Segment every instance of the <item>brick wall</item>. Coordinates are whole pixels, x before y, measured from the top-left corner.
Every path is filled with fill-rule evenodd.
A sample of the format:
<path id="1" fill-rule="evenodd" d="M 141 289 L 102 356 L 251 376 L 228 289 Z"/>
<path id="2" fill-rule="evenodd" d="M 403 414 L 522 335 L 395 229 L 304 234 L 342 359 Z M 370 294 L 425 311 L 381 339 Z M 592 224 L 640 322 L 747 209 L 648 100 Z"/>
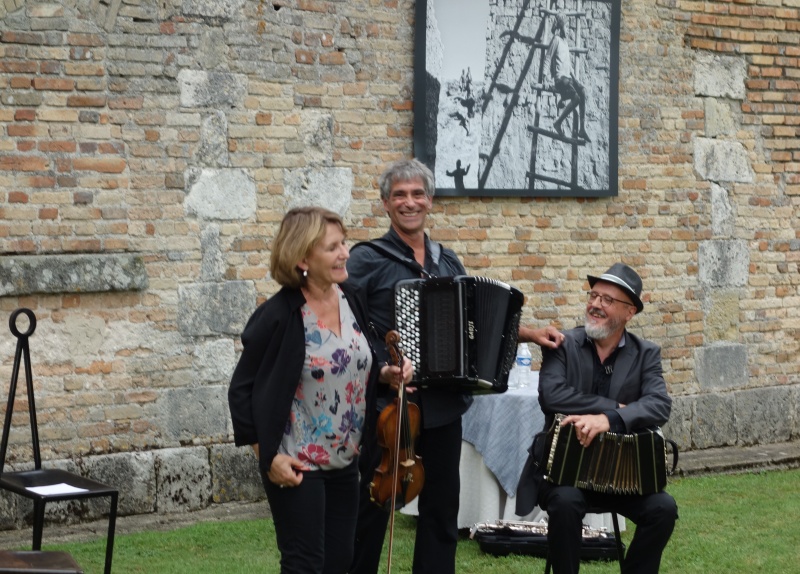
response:
<path id="1" fill-rule="evenodd" d="M 229 442 L 226 387 L 236 359 L 241 328 L 254 307 L 277 289 L 268 274 L 269 244 L 284 211 L 297 203 L 320 201 L 345 213 L 353 241 L 380 235 L 388 223 L 377 201 L 376 178 L 388 161 L 412 155 L 414 2 L 397 0 L 67 1 L 0 1 L 0 240 L 3 266 L 13 270 L 20 255 L 34 258 L 45 275 L 65 254 L 139 257 L 146 278 L 86 291 L 77 286 L 2 285 L 0 311 L 7 314 L 22 305 L 34 309 L 40 322 L 31 341 L 42 439 L 46 458 L 70 458 Z M 507 280 L 526 292 L 526 321 L 572 327 L 582 320 L 584 277 L 622 259 L 644 276 L 646 310 L 633 321 L 633 330 L 662 344 L 666 377 L 676 402 L 669 430 L 684 449 L 790 440 L 800 434 L 799 276 L 800 145 L 798 0 L 696 2 L 631 0 L 623 3 L 620 47 L 619 196 L 605 199 L 443 198 L 436 200 L 430 235 L 455 249 L 471 273 Z M 0 379 L 9 380 L 14 340 L 0 337 Z M 12 458 L 27 461 L 22 438 L 13 440 Z"/>

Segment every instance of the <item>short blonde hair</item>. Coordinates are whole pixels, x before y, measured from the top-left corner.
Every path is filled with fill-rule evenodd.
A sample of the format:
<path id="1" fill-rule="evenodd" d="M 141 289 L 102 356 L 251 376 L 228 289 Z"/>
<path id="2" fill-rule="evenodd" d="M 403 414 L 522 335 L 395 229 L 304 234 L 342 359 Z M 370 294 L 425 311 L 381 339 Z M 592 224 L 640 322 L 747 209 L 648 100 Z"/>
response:
<path id="1" fill-rule="evenodd" d="M 320 207 L 308 206 L 291 209 L 284 217 L 273 244 L 270 259 L 270 271 L 273 277 L 280 285 L 292 288 L 301 288 L 305 283 L 305 279 L 297 265 L 301 260 L 308 256 L 317 243 L 325 237 L 327 224 L 337 224 L 346 236 L 347 230 L 340 216 L 334 212 Z"/>

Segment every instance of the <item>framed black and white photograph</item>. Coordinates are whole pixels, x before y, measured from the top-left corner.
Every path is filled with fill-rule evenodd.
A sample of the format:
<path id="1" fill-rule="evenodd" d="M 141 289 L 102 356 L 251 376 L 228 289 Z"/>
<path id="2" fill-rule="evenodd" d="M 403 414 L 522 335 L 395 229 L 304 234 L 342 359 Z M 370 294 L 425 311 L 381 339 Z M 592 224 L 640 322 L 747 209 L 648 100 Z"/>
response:
<path id="1" fill-rule="evenodd" d="M 603 0 L 417 0 L 415 52 L 415 156 L 434 170 L 437 196 L 601 197 L 618 195 L 617 121 L 620 2 Z"/>

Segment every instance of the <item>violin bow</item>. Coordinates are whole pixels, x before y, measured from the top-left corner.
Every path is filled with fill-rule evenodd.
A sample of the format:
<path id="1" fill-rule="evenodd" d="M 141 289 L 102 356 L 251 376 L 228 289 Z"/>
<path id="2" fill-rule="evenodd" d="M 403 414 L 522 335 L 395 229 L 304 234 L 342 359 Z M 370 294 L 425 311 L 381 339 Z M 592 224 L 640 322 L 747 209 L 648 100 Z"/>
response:
<path id="1" fill-rule="evenodd" d="M 397 478 L 399 470 L 400 449 L 403 414 L 404 413 L 405 389 L 404 385 L 401 380 L 398 389 L 398 398 L 397 419 L 395 437 L 395 445 L 392 475 L 390 522 L 388 553 L 387 574 L 391 574 L 394 526 L 395 520 L 395 510 L 397 495 Z M 385 340 L 391 359 L 391 363 L 402 368 L 402 364 L 403 356 L 400 347 L 400 336 L 398 332 L 394 330 L 390 330 L 386 335 Z"/>

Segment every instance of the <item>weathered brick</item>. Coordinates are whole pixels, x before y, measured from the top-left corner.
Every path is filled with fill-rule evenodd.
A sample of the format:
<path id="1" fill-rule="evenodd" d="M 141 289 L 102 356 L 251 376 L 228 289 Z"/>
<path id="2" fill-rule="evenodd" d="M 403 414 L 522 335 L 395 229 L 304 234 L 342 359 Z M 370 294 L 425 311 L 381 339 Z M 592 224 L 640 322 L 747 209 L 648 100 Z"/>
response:
<path id="1" fill-rule="evenodd" d="M 335 51 L 337 52 L 329 52 L 320 54 L 319 59 L 319 63 L 325 65 L 344 65 L 346 62 L 345 54 L 342 52 Z"/>
<path id="2" fill-rule="evenodd" d="M 35 74 L 38 70 L 38 64 L 34 61 L 15 61 L 0 59 L 0 71 L 7 73 L 30 74 Z"/>
<path id="3" fill-rule="evenodd" d="M 45 61 L 39 63 L 39 72 L 42 74 L 48 74 L 53 75 L 62 73 L 63 69 L 62 63 L 57 61 Z"/>
<path id="4" fill-rule="evenodd" d="M 32 188 L 53 188 L 56 184 L 56 178 L 50 175 L 42 176 L 36 175 L 38 176 L 21 176 L 17 178 L 20 185 Z"/>
<path id="5" fill-rule="evenodd" d="M 35 110 L 27 109 L 19 109 L 14 112 L 14 121 L 34 121 L 36 117 L 36 113 Z"/>
<path id="6" fill-rule="evenodd" d="M 67 98 L 67 106 L 72 107 L 104 107 L 106 104 L 106 97 L 101 95 L 75 95 Z"/>
<path id="7" fill-rule="evenodd" d="M 124 159 L 112 158 L 84 158 L 80 157 L 73 160 L 73 168 L 80 171 L 94 171 L 104 173 L 120 173 L 125 170 L 127 164 Z"/>
<path id="8" fill-rule="evenodd" d="M 28 195 L 26 193 L 18 191 L 9 191 L 7 199 L 9 203 L 28 203 L 29 199 Z"/>
<path id="9" fill-rule="evenodd" d="M 47 158 L 26 156 L 0 156 L 0 171 L 42 171 L 48 168 L 50 164 Z"/>
<path id="10" fill-rule="evenodd" d="M 32 79 L 25 77 L 12 77 L 10 83 L 10 87 L 13 89 L 29 89 L 32 85 Z"/>
<path id="11" fill-rule="evenodd" d="M 40 33 L 31 33 L 11 31 L 4 31 L 0 36 L 0 42 L 11 44 L 30 44 L 39 45 L 44 43 L 44 35 Z"/>
<path id="12" fill-rule="evenodd" d="M 99 47 L 105 45 L 105 41 L 102 35 L 96 34 L 86 34 L 72 33 L 67 35 L 67 43 L 72 46 L 90 46 Z"/>
<path id="13" fill-rule="evenodd" d="M 308 50 L 295 50 L 295 61 L 300 64 L 311 64 L 315 63 L 316 59 L 315 52 Z"/>
<path id="14" fill-rule="evenodd" d="M 39 141 L 37 146 L 40 152 L 44 152 L 71 153 L 75 151 L 77 147 L 76 143 L 73 141 Z"/>
<path id="15" fill-rule="evenodd" d="M 144 99 L 140 96 L 138 97 L 133 97 L 113 98 L 109 99 L 108 104 L 109 109 L 128 109 L 135 110 L 142 109 Z"/>
<path id="16" fill-rule="evenodd" d="M 88 111 L 82 110 L 79 114 L 79 121 L 83 123 L 99 123 L 101 120 L 101 116 L 98 112 L 92 111 Z"/>
<path id="17" fill-rule="evenodd" d="M 101 64 L 85 62 L 69 62 L 64 64 L 64 74 L 71 76 L 95 76 L 100 77 L 105 76 L 106 72 L 105 67 Z M 82 80 L 85 82 L 85 78 L 77 79 L 75 79 L 76 84 Z"/>
<path id="18" fill-rule="evenodd" d="M 74 90 L 75 84 L 74 80 L 55 78 L 44 78 L 40 77 L 33 79 L 33 87 L 38 90 L 70 91 Z"/>
<path id="19" fill-rule="evenodd" d="M 263 239 L 258 238 L 250 239 L 241 238 L 236 241 L 234 245 L 234 249 L 238 251 L 261 251 L 267 249 L 267 242 Z"/>
<path id="20" fill-rule="evenodd" d="M 44 108 L 37 111 L 37 119 L 44 122 L 57 122 L 74 123 L 78 118 L 78 112 L 74 110 L 64 109 L 44 109 Z"/>
<path id="21" fill-rule="evenodd" d="M 35 137 L 39 135 L 45 135 L 46 131 L 41 129 L 36 125 L 24 124 L 19 124 L 15 125 L 9 125 L 7 129 L 7 133 L 9 137 Z"/>
<path id="22" fill-rule="evenodd" d="M 94 198 L 94 194 L 90 192 L 83 191 L 79 192 L 75 192 L 73 195 L 73 203 L 76 205 L 84 205 L 91 204 Z"/>

